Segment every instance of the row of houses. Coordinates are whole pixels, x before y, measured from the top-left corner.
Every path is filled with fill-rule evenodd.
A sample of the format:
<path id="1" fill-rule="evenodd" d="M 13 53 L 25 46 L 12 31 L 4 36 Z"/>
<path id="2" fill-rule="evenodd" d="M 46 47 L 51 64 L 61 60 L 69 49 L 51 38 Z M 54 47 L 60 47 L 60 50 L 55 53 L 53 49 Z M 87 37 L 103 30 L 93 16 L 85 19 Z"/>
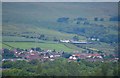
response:
<path id="1" fill-rule="evenodd" d="M 69 58 L 68 60 L 69 62 L 72 61 L 77 61 L 83 59 L 87 61 L 90 61 L 92 62 L 99 61 L 101 62 L 108 61 L 116 62 L 120 59 L 116 57 L 114 58 L 110 58 L 105 60 L 104 57 L 108 56 L 107 55 L 103 55 L 103 57 L 101 54 L 97 53 L 92 54 L 88 53 L 74 53 L 76 54 L 72 54 Z"/>
<path id="2" fill-rule="evenodd" d="M 74 54 L 69 57 L 69 61 L 77 61 L 79 59 L 85 59 L 89 61 L 103 61 L 103 57 L 99 54 L 95 53 L 97 54 L 93 54 L 81 53 L 76 53 L 78 54 Z"/>
<path id="3" fill-rule="evenodd" d="M 14 61 L 21 60 L 30 61 L 36 59 L 37 59 L 44 62 L 45 61 L 53 61 L 58 58 L 61 57 L 63 57 L 65 55 L 64 52 L 52 52 L 52 50 L 46 50 L 41 52 L 32 50 L 26 51 L 20 51 L 14 50 L 14 55 L 17 57 L 13 59 L 4 59 L 3 57 L 2 61 Z M 71 54 L 70 55 L 68 59 L 68 61 L 77 61 L 79 59 L 84 59 L 90 61 L 103 61 L 104 59 L 104 57 L 109 56 L 105 54 L 103 55 L 99 53 L 87 53 L 83 52 L 85 53 L 81 53 L 78 51 L 76 51 Z M 117 58 L 113 60 L 119 60 Z"/>
<path id="4" fill-rule="evenodd" d="M 61 56 L 61 53 L 59 52 L 51 52 L 51 50 L 42 51 L 42 52 L 30 50 L 31 51 L 26 52 L 26 51 L 19 52 L 15 51 L 14 54 L 17 58 L 20 58 L 28 60 L 32 60 L 36 59 L 44 61 L 51 60 L 52 61 L 56 59 Z"/>

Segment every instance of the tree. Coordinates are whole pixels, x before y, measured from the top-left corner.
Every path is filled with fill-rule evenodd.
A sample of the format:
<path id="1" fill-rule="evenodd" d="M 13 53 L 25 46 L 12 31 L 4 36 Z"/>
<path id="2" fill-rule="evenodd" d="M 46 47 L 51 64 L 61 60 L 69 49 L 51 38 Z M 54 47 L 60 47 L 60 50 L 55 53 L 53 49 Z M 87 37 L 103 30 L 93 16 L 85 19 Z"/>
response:
<path id="1" fill-rule="evenodd" d="M 32 48 L 30 49 L 34 51 L 35 49 L 36 48 Z"/>
<path id="2" fill-rule="evenodd" d="M 95 16 L 94 21 L 98 21 L 98 18 L 96 17 Z"/>
<path id="3" fill-rule="evenodd" d="M 45 40 L 45 36 L 46 35 L 42 34 L 37 38 L 40 39 Z"/>
<path id="4" fill-rule="evenodd" d="M 63 18 L 59 18 L 58 17 L 57 22 L 64 23 L 68 23 L 69 18 L 67 17 L 61 17 Z"/>
<path id="5" fill-rule="evenodd" d="M 14 64 L 9 61 L 6 61 L 2 63 L 2 68 L 11 68 L 13 65 Z"/>
<path id="6" fill-rule="evenodd" d="M 37 47 L 36 50 L 37 51 L 39 51 L 40 53 L 41 49 L 42 48 Z"/>
<path id="7" fill-rule="evenodd" d="M 29 63 L 25 61 L 21 61 L 20 60 L 13 62 L 13 68 L 22 69 L 27 68 L 25 67 L 29 66 Z"/>
<path id="8" fill-rule="evenodd" d="M 18 48 L 15 49 L 20 52 L 22 51 L 22 49 Z"/>
<path id="9" fill-rule="evenodd" d="M 14 58 L 15 56 L 13 52 L 14 51 L 7 50 L 9 49 L 4 49 L 4 53 L 2 54 L 3 58 L 7 58 L 6 59 L 10 58 Z"/>
<path id="10" fill-rule="evenodd" d="M 59 41 L 55 36 L 53 40 L 55 41 Z"/>
<path id="11" fill-rule="evenodd" d="M 101 18 L 100 21 L 104 21 L 104 18 Z"/>
<path id="12" fill-rule="evenodd" d="M 19 69 L 14 69 L 16 68 L 12 69 L 4 70 L 2 74 L 4 76 L 29 76 L 33 74 L 26 71 Z"/>
<path id="13" fill-rule="evenodd" d="M 42 72 L 42 68 L 43 69 L 41 64 L 40 62 L 37 66 L 36 74 L 37 73 L 39 76 Z"/>
<path id="14" fill-rule="evenodd" d="M 103 64 L 102 62 L 101 68 L 101 72 L 103 76 L 107 76 L 107 74 L 109 70 L 109 63 L 105 62 Z"/>
<path id="15" fill-rule="evenodd" d="M 37 65 L 39 62 L 39 60 L 35 59 L 33 61 L 32 59 L 29 63 L 33 65 Z"/>
<path id="16" fill-rule="evenodd" d="M 79 37 L 78 36 L 74 36 L 73 39 L 74 41 L 78 41 L 79 39 Z"/>
<path id="17" fill-rule="evenodd" d="M 61 57 L 68 58 L 72 55 L 69 53 L 65 53 L 61 55 L 63 56 Z"/>
<path id="18" fill-rule="evenodd" d="M 119 52 L 118 47 L 115 47 L 114 51 L 115 57 L 118 57 L 119 59 L 120 55 L 120 51 L 119 53 L 118 50 Z"/>
<path id="19" fill-rule="evenodd" d="M 119 68 L 117 65 L 116 67 L 114 67 L 113 71 L 113 75 L 116 76 L 118 76 Z"/>
<path id="20" fill-rule="evenodd" d="M 52 52 L 56 52 L 56 50 L 54 48 Z"/>
<path id="21" fill-rule="evenodd" d="M 109 18 L 109 21 L 120 21 L 120 17 L 118 16 L 113 16 Z"/>

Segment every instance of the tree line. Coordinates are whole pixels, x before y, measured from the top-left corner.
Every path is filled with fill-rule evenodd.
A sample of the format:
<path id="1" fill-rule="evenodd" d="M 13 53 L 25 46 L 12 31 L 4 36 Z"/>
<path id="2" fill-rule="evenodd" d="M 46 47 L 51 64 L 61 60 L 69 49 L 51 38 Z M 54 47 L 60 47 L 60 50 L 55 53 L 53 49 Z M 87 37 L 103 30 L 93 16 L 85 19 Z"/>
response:
<path id="1" fill-rule="evenodd" d="M 119 66 L 120 68 L 120 64 L 119 64 L 116 62 L 91 62 L 83 60 L 81 60 L 78 62 L 69 62 L 65 59 L 63 58 L 59 58 L 61 59 L 58 59 L 54 61 L 43 62 L 43 63 L 37 60 L 33 60 L 29 62 L 23 61 L 19 61 L 13 62 L 7 61 L 3 62 L 3 67 L 1 68 L 6 69 L 2 71 L 3 76 L 118 76 L 118 72 L 120 71 Z"/>

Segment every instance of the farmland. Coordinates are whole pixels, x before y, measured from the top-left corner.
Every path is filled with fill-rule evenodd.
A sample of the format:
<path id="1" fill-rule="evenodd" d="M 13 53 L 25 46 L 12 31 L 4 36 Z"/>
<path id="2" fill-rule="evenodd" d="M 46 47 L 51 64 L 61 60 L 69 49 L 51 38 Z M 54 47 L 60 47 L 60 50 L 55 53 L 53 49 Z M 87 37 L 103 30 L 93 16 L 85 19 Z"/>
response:
<path id="1" fill-rule="evenodd" d="M 0 36 L 2 39 L 0 46 L 2 50 L 0 58 L 2 57 L 2 70 L 3 76 L 59 76 L 114 76 L 118 75 L 119 68 L 118 67 L 118 61 L 119 59 L 117 47 L 118 47 L 118 26 L 119 18 L 117 18 L 118 13 L 117 8 L 118 10 L 118 3 L 96 3 L 98 2 L 93 3 L 65 2 L 67 3 L 62 2 L 58 3 L 59 2 L 52 3 L 54 2 L 45 2 L 47 3 L 41 2 L 31 2 L 33 3 L 25 2 L 10 2 L 12 3 L 7 2 L 3 2 L 2 7 L 2 37 Z"/>
<path id="2" fill-rule="evenodd" d="M 27 42 L 5 42 L 5 44 L 3 44 L 3 48 L 7 48 L 11 49 L 12 48 L 5 45 L 6 44 L 7 44 L 11 46 L 16 48 L 27 49 L 36 47 L 40 47 L 42 49 L 46 50 L 50 49 L 51 50 L 55 49 L 57 51 L 63 51 L 68 52 L 72 52 L 77 49 L 73 48 L 74 47 L 67 47 L 63 44 L 58 43 L 60 44 L 56 43 L 50 43 L 44 42 L 46 43 L 41 43 Z M 73 44 L 72 46 L 74 46 Z"/>
<path id="3" fill-rule="evenodd" d="M 99 4 L 95 8 L 94 6 L 87 3 L 85 7 L 82 3 L 58 3 L 58 5 L 57 5 L 53 3 L 46 3 L 47 4 L 46 6 L 44 5 L 45 3 L 41 4 L 42 3 L 33 3 L 35 4 L 30 3 L 24 4 L 26 3 L 4 3 L 3 6 L 3 29 L 2 33 L 5 33 L 3 36 L 2 40 L 6 43 L 14 47 L 25 48 L 23 49 L 27 48 L 36 47 L 34 46 L 39 47 L 43 49 L 55 49 L 60 51 L 61 50 L 69 51 L 71 52 L 75 50 L 79 50 L 80 52 L 83 50 L 85 50 L 85 47 L 92 48 L 103 51 L 109 53 L 113 52 L 115 47 L 111 45 L 114 43 L 118 44 L 117 43 L 118 36 L 117 32 L 117 21 L 109 21 L 110 17 L 111 18 L 118 14 L 117 13 L 113 8 L 117 7 L 116 4 L 112 4 L 113 7 L 111 7 L 111 3 L 105 5 L 110 7 L 103 7 Z M 78 38 L 78 40 L 83 40 L 87 41 L 89 37 L 90 38 L 94 37 L 100 39 L 100 41 L 96 42 L 96 44 L 79 45 L 81 46 L 79 47 L 73 44 L 54 43 L 55 40 L 58 41 L 62 39 L 64 40 L 66 39 L 71 40 L 75 36 L 79 37 Z M 53 12 L 49 15 L 46 13 L 49 13 L 49 11 Z M 86 19 L 88 20 L 78 20 L 82 18 Z M 63 19 L 62 22 L 57 21 L 60 19 Z M 7 45 L 6 47 L 3 43 L 3 47 L 5 47 L 9 48 Z M 70 7 L 68 8 L 64 8 L 65 6 Z M 106 11 L 105 10 L 111 11 L 109 13 Z M 98 20 L 96 21 L 95 20 L 96 16 Z M 40 37 L 37 39 L 35 39 L 35 37 Z M 89 8 L 87 7 L 86 9 L 86 6 L 90 6 Z M 99 8 L 102 11 L 98 11 Z M 65 20 L 66 17 L 69 20 Z M 101 21 L 98 19 L 104 19 Z M 39 43 L 34 43 L 36 41 Z M 30 6 L 31 7 L 26 7 L 26 6 Z M 83 6 L 84 6 L 84 8 L 80 7 Z M 82 11 L 80 10 L 77 9 L 82 9 Z M 90 12 L 94 12 L 94 14 L 92 13 Z M 24 12 L 24 13 L 22 12 L 23 10 Z M 10 36 L 13 35 L 15 36 Z M 41 11 L 42 9 L 42 13 Z M 41 37 L 42 35 L 42 39 Z"/>

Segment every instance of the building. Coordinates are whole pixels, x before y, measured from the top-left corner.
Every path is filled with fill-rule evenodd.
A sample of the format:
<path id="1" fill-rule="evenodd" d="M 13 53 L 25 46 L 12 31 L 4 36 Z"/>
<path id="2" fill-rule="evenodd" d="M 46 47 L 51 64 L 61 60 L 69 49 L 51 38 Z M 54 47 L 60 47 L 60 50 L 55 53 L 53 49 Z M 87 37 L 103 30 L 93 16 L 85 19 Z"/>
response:
<path id="1" fill-rule="evenodd" d="M 71 42 L 69 41 L 71 40 L 60 40 L 60 42 L 67 43 Z"/>
<path id="2" fill-rule="evenodd" d="M 87 44 L 89 42 L 85 41 L 80 41 L 82 42 L 78 41 L 70 40 L 70 43 L 77 44 Z"/>

